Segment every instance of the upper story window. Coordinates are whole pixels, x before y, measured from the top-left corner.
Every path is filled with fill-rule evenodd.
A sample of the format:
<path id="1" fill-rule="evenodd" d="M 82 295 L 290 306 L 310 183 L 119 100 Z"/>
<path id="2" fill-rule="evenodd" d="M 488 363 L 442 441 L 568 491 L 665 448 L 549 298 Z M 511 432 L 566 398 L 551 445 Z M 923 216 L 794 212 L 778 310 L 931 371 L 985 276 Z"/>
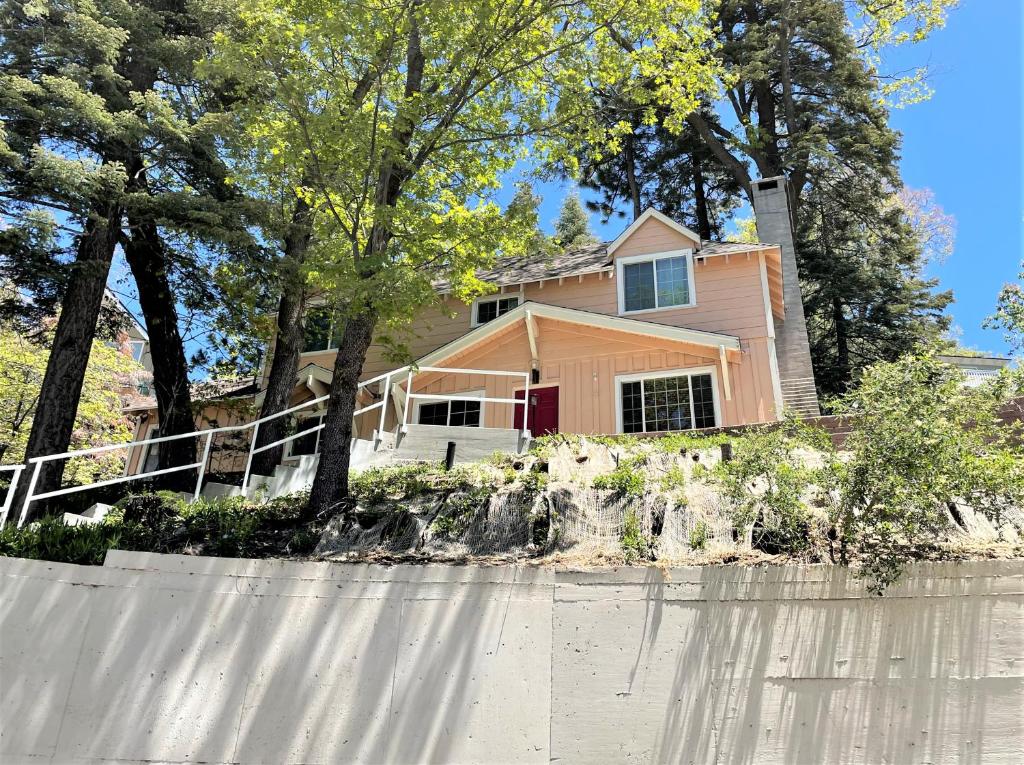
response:
<path id="1" fill-rule="evenodd" d="M 128 342 L 132 358 L 137 362 L 141 362 L 145 346 L 145 342 L 140 340 L 133 340 Z"/>
<path id="2" fill-rule="evenodd" d="M 473 326 L 479 326 L 495 319 L 518 307 L 520 303 L 520 296 L 495 296 L 478 299 L 474 304 L 472 322 Z"/>
<path id="3" fill-rule="evenodd" d="M 693 287 L 692 250 L 682 250 L 655 254 L 617 258 L 619 313 L 626 313 L 692 306 L 696 303 Z"/>
<path id="4" fill-rule="evenodd" d="M 338 348 L 344 331 L 344 320 L 328 307 L 312 307 L 307 313 L 305 318 L 303 352 L 325 351 Z"/>

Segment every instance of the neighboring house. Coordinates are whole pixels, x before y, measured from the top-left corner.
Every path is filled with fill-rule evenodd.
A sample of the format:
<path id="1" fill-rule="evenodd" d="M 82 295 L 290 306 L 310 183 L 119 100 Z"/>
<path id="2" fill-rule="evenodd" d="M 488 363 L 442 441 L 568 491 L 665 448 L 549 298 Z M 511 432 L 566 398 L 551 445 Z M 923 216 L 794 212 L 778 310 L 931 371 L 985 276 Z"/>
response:
<path id="1" fill-rule="evenodd" d="M 136 316 L 120 299 L 114 292 L 107 288 L 104 299 L 113 309 L 125 317 L 127 327 L 119 334 L 116 342 L 111 342 L 110 345 L 114 347 L 125 347 L 130 353 L 135 361 L 141 364 L 145 370 L 151 374 L 153 369 L 148 333 Z"/>
<path id="2" fill-rule="evenodd" d="M 538 435 L 558 432 L 588 434 L 659 433 L 747 425 L 779 420 L 784 407 L 808 416 L 819 414 L 796 268 L 789 206 L 784 179 L 755 181 L 755 210 L 762 243 L 710 242 L 653 209 L 645 212 L 612 242 L 580 248 L 551 258 L 541 256 L 501 261 L 480 276 L 497 290 L 466 305 L 438 285 L 442 305 L 425 311 L 413 325 L 411 368 L 395 369 L 380 345 L 371 346 L 363 371 L 359 407 L 373 407 L 355 418 L 355 436 L 373 447 L 392 435 L 398 449 L 405 438 L 442 445 L 453 438 L 468 443 L 487 432 Z M 307 316 L 306 342 L 291 401 L 294 406 L 327 394 L 342 330 L 326 310 L 312 309 Z M 298 413 L 298 428 L 311 433 L 289 444 L 285 458 L 317 452 L 324 405 Z M 498 448 L 522 448 L 522 440 L 513 440 Z M 493 440 L 479 447 L 494 451 Z"/>
<path id="3" fill-rule="evenodd" d="M 204 381 L 191 385 L 191 398 L 199 413 L 195 417 L 196 431 L 227 426 L 249 421 L 254 417 L 253 399 L 259 389 L 251 378 Z M 248 437 L 244 434 L 220 434 L 212 443 L 210 470 L 216 472 L 236 472 L 243 469 Z M 151 394 L 137 399 L 125 407 L 125 412 L 135 419 L 135 429 L 132 440 L 137 441 L 161 437 L 156 400 Z M 131 448 L 127 459 L 126 475 L 156 470 L 160 443 Z"/>
<path id="4" fill-rule="evenodd" d="M 1002 369 L 1010 367 L 1011 359 L 1002 357 L 980 356 L 940 355 L 939 359 L 959 368 L 965 375 L 964 384 L 969 387 L 976 387 L 996 377 Z"/>

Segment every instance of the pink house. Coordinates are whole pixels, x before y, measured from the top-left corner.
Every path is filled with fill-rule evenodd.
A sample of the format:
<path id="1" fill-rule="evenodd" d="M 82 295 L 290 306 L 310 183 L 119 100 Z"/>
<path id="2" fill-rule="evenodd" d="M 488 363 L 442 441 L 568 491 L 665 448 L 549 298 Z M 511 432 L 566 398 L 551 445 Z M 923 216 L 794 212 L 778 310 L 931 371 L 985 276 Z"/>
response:
<path id="1" fill-rule="evenodd" d="M 380 346 L 371 346 L 362 374 L 353 448 L 365 456 L 384 444 L 406 458 L 435 458 L 449 440 L 460 442 L 463 459 L 490 454 L 496 449 L 519 450 L 531 436 L 553 433 L 606 434 L 659 433 L 746 425 L 776 421 L 785 407 L 810 416 L 818 411 L 796 269 L 785 183 L 781 178 L 755 182 L 755 206 L 762 243 L 702 241 L 693 231 L 654 210 L 648 210 L 611 242 L 568 251 L 553 258 L 539 256 L 500 261 L 480 277 L 494 286 L 494 291 L 465 305 L 438 285 L 440 304 L 424 312 L 413 325 L 412 364 L 396 370 Z M 307 316 L 306 343 L 292 397 L 298 431 L 307 433 L 288 442 L 284 461 L 315 454 L 340 333 L 326 310 L 312 309 Z"/>

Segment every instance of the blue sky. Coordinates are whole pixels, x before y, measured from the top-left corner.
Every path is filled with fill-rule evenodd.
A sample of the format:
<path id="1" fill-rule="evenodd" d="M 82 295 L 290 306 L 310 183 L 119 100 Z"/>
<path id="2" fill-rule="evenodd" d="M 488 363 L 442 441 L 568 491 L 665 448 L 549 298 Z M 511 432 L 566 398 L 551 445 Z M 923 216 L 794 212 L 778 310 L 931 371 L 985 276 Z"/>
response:
<path id="1" fill-rule="evenodd" d="M 937 203 L 958 220 L 955 251 L 943 263 L 930 265 L 928 275 L 940 279 L 940 289 L 953 289 L 956 301 L 950 309 L 955 333 L 965 346 L 1002 355 L 1009 352 L 1000 332 L 982 329 L 982 322 L 994 309 L 996 296 L 1003 283 L 1017 279 L 1017 265 L 1024 254 L 1024 173 L 1022 105 L 1024 98 L 1024 3 L 1019 0 L 964 0 L 961 7 L 952 12 L 947 27 L 920 44 L 900 48 L 887 62 L 887 69 L 895 71 L 926 65 L 931 69 L 930 83 L 935 92 L 931 100 L 892 112 L 891 124 L 903 133 L 902 172 L 907 187 L 932 189 Z M 542 198 L 541 225 L 550 233 L 564 197 L 574 188 L 571 183 L 554 181 L 534 186 Z M 594 215 L 591 221 L 594 234 L 612 240 L 628 222 L 620 218 L 603 225 Z M 512 196 L 514 175 L 497 198 L 504 204 Z M 135 292 L 133 283 L 115 288 L 122 294 Z M 114 273 L 125 276 L 124 263 L 118 263 Z M 129 306 L 137 310 L 137 302 L 126 294 Z M 749 216 L 749 207 L 739 213 Z"/>
<path id="2" fill-rule="evenodd" d="M 997 293 L 1005 282 L 1016 280 L 1017 266 L 1024 252 L 1024 226 L 1022 196 L 1024 126 L 1021 113 L 1023 96 L 1024 3 L 1019 0 L 963 0 L 962 6 L 952 12 L 947 27 L 920 44 L 903 47 L 887 60 L 888 69 L 899 70 L 929 65 L 934 95 L 929 101 L 893 111 L 890 123 L 903 133 L 902 168 L 904 183 L 911 188 L 931 188 L 938 204 L 957 219 L 956 249 L 943 263 L 930 266 L 929 276 L 939 277 L 941 289 L 953 289 L 956 300 L 950 311 L 962 344 L 995 354 L 1008 352 L 1000 332 L 982 329 L 983 319 L 992 313 Z M 552 182 L 535 187 L 542 197 L 541 222 L 549 232 L 570 185 Z M 602 226 L 595 215 L 591 221 L 594 233 L 606 239 L 613 239 L 625 225 L 620 218 Z"/>

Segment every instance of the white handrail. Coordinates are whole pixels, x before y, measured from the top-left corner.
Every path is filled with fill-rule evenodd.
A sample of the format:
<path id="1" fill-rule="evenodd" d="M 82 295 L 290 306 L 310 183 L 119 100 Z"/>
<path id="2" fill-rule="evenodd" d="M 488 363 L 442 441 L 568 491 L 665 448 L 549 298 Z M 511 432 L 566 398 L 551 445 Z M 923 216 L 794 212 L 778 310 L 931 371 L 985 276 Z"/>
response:
<path id="1" fill-rule="evenodd" d="M 1 465 L 0 471 L 12 471 L 11 482 L 7 489 L 7 493 L 0 511 L 0 529 L 6 524 L 9 511 L 12 505 L 22 471 L 25 469 L 25 465 Z"/>
<path id="2" fill-rule="evenodd" d="M 410 406 L 409 402 L 413 399 L 426 399 L 438 401 L 477 401 L 489 403 L 505 403 L 513 405 L 513 413 L 516 405 L 523 404 L 523 422 L 521 430 L 521 437 L 525 438 L 528 430 L 530 372 L 522 372 L 499 370 L 488 370 L 440 367 L 415 367 L 409 366 L 406 384 L 406 397 L 407 401 L 402 414 L 401 432 L 407 432 L 408 418 Z M 412 393 L 412 386 L 414 375 L 423 372 L 430 373 L 485 375 L 508 377 L 522 377 L 524 381 L 524 396 L 522 400 L 518 399 L 474 397 L 446 394 L 434 394 Z"/>
<path id="3" fill-rule="evenodd" d="M 5 522 L 12 506 L 19 480 L 26 467 L 33 467 L 28 489 L 22 506 L 18 526 L 22 525 L 32 501 L 181 471 L 199 469 L 193 499 L 199 498 L 209 459 L 213 436 L 222 433 L 252 431 L 243 479 L 242 489 L 244 494 L 248 484 L 254 455 L 321 430 L 326 426 L 322 424 L 258 447 L 256 443 L 261 425 L 301 410 L 320 405 L 331 397 L 327 394 L 246 423 L 116 444 L 111 444 L 30 458 L 25 465 L 0 465 L 0 470 L 13 471 L 12 481 L 0 512 L 0 526 Z M 353 411 L 353 417 L 381 408 L 377 433 L 384 431 L 388 401 L 394 377 L 406 373 L 406 403 L 402 412 L 401 429 L 405 431 L 409 418 L 409 401 L 413 399 L 476 401 L 524 405 L 523 436 L 528 430 L 528 407 L 529 372 L 433 367 L 416 367 L 408 365 L 360 382 L 356 391 L 379 382 L 383 383 L 381 400 Z M 187 439 L 205 439 L 201 458 L 198 462 L 35 494 L 35 490 L 43 465 L 47 462 L 125 449 L 131 451 L 138 447 Z M 527 396 L 524 400 L 437 394 L 414 394 L 411 389 L 414 375 L 421 372 L 430 373 L 469 374 L 524 378 Z"/>

